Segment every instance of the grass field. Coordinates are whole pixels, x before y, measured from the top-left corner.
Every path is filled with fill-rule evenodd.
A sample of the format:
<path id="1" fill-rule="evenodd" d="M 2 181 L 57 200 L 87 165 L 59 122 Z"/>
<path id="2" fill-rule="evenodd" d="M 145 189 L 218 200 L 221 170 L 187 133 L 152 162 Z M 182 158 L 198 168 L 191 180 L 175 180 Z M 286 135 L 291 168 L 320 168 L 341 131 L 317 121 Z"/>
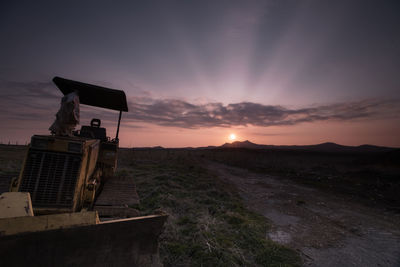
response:
<path id="1" fill-rule="evenodd" d="M 264 217 L 245 208 L 234 187 L 219 180 L 217 176 L 201 167 L 197 158 L 192 157 L 185 153 L 174 153 L 166 155 L 155 150 L 141 151 L 123 150 L 120 154 L 120 163 L 118 175 L 133 175 L 141 201 L 139 209 L 143 214 L 151 214 L 161 209 L 169 214 L 169 219 L 160 243 L 160 255 L 165 266 L 301 266 L 300 256 L 294 251 L 279 245 L 267 239 L 266 236 L 270 226 Z"/>
<path id="2" fill-rule="evenodd" d="M 23 163 L 23 161 L 27 147 L 26 146 L 6 145 L 0 145 L 0 174 L 14 173 L 19 171 Z"/>
<path id="3" fill-rule="evenodd" d="M 257 172 L 282 177 L 288 178 L 297 183 L 303 184 L 330 192 L 351 195 L 370 204 L 380 205 L 393 210 L 400 212 L 400 196 L 398 193 L 400 190 L 400 150 L 378 153 L 339 153 L 317 152 L 312 151 L 274 150 L 230 149 L 215 149 L 211 150 L 195 150 L 191 152 L 194 156 L 235 166 Z"/>

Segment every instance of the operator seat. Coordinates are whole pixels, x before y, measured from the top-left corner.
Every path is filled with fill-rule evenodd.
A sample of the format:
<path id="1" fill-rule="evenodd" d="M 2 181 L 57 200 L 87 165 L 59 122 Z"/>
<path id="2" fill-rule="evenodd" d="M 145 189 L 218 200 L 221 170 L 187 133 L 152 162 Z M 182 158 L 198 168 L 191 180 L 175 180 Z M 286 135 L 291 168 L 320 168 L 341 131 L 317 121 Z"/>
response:
<path id="1" fill-rule="evenodd" d="M 80 132 L 80 136 L 82 137 L 94 139 L 99 139 L 102 141 L 107 141 L 106 130 L 105 128 L 100 127 L 101 125 L 101 120 L 99 119 L 93 118 L 91 121 L 90 126 L 82 126 Z"/>

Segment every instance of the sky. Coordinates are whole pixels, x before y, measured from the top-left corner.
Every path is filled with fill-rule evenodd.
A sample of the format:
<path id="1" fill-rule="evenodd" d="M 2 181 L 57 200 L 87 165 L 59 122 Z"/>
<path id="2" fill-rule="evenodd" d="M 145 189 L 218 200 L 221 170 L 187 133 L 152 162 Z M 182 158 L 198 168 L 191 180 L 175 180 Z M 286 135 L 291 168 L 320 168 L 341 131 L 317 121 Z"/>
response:
<path id="1" fill-rule="evenodd" d="M 371 144 L 385 146 L 400 147 L 400 18 L 400 1 L 342 0 L 335 1 L 313 0 L 257 0 L 105 1 L 1 1 L 0 9 L 0 143 L 28 143 L 32 134 L 48 134 L 63 95 L 51 81 L 56 76 L 123 90 L 127 96 L 129 112 L 123 113 L 120 134 L 121 145 L 127 147 L 157 146 L 176 147 L 219 145 L 229 141 L 229 135 L 235 134 L 238 141 L 249 140 L 258 144 L 301 145 L 334 142 L 345 145 Z M 110 137 L 114 137 L 118 118 L 118 112 L 82 106 L 80 125 L 87 125 L 93 117 L 100 118 Z"/>

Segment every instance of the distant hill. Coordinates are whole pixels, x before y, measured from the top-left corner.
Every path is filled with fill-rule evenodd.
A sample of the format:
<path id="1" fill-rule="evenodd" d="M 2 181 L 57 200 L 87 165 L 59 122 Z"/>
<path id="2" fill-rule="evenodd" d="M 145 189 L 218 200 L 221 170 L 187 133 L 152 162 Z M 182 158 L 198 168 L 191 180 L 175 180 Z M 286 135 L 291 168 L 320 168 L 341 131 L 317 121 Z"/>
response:
<path id="1" fill-rule="evenodd" d="M 153 147 L 138 147 L 132 148 L 135 150 L 161 150 L 165 149 L 161 146 L 155 146 Z"/>
<path id="2" fill-rule="evenodd" d="M 329 142 L 313 145 L 282 145 L 278 146 L 274 145 L 264 145 L 256 144 L 247 140 L 245 141 L 236 141 L 232 143 L 226 143 L 218 148 L 236 148 L 259 149 L 265 149 L 288 150 L 306 150 L 310 151 L 331 152 L 386 152 L 395 150 L 395 148 L 384 147 L 378 146 L 369 145 L 353 146 L 348 146 L 340 145 L 335 143 Z"/>
<path id="3" fill-rule="evenodd" d="M 241 141 L 236 141 L 232 143 L 226 143 L 219 147 L 224 148 L 247 148 L 258 149 L 262 149 L 270 146 L 266 145 L 261 145 L 253 143 L 247 140 L 246 141 L 239 142 Z"/>
<path id="4" fill-rule="evenodd" d="M 220 146 L 193 147 L 175 148 L 165 148 L 160 146 L 150 147 L 135 147 L 134 150 L 162 150 L 167 149 L 190 150 L 196 150 L 223 149 L 234 148 L 257 149 L 282 150 L 298 150 L 307 151 L 330 152 L 337 152 L 360 153 L 387 152 L 399 153 L 400 149 L 396 148 L 385 147 L 379 146 L 370 145 L 350 146 L 346 146 L 337 144 L 332 142 L 328 142 L 314 145 L 271 145 L 255 144 L 248 140 L 244 141 L 236 141 L 232 143 L 226 143 Z"/>

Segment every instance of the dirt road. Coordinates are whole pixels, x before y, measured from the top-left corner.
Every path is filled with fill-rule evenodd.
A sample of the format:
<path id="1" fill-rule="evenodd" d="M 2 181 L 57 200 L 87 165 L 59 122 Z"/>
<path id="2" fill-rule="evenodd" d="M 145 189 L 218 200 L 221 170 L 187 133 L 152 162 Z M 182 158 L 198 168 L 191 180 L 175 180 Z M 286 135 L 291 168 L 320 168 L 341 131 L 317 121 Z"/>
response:
<path id="1" fill-rule="evenodd" d="M 246 170 L 208 161 L 206 167 L 218 175 L 224 180 L 235 184 L 246 203 L 250 208 L 268 218 L 274 225 L 272 231 L 267 235 L 273 240 L 293 248 L 301 252 L 306 266 L 400 266 L 400 215 L 392 212 L 366 206 L 355 201 L 348 196 L 330 194 L 319 190 L 296 184 L 292 181 L 278 177 L 254 173 Z"/>

